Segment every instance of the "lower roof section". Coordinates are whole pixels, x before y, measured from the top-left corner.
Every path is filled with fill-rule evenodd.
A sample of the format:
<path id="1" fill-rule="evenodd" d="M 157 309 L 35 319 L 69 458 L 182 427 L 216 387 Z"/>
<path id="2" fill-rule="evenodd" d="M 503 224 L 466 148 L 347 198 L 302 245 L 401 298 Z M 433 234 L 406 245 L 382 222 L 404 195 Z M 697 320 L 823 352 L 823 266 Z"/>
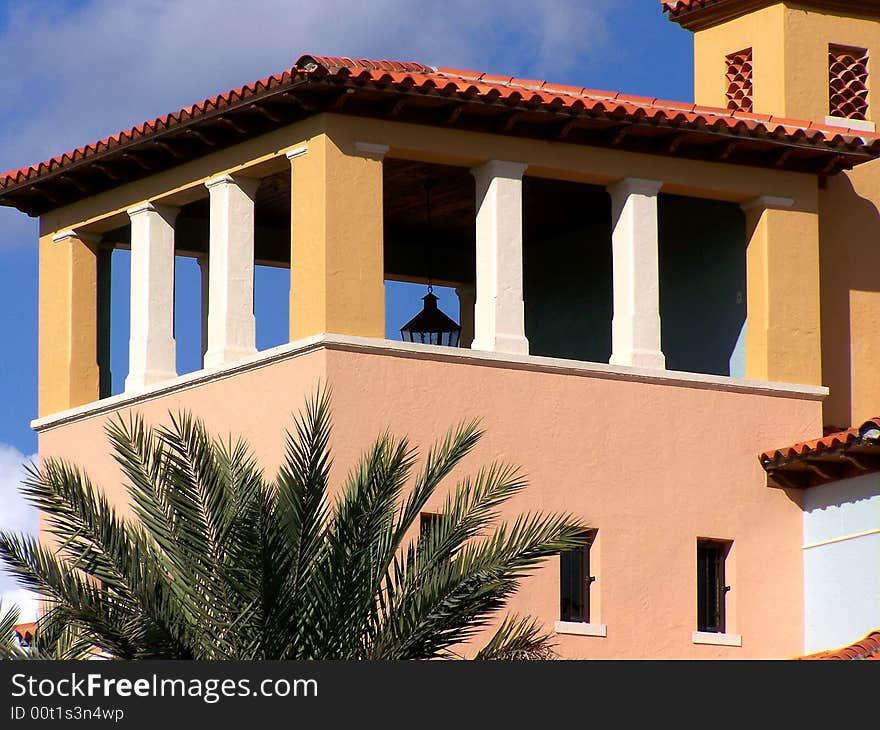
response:
<path id="1" fill-rule="evenodd" d="M 880 660 L 880 630 L 875 630 L 854 644 L 842 648 L 824 651 L 798 658 L 804 660 Z"/>
<path id="2" fill-rule="evenodd" d="M 874 418 L 857 427 L 831 433 L 821 438 L 767 451 L 760 455 L 760 463 L 767 472 L 769 481 L 777 486 L 799 488 L 815 486 L 880 471 L 880 418 Z"/>

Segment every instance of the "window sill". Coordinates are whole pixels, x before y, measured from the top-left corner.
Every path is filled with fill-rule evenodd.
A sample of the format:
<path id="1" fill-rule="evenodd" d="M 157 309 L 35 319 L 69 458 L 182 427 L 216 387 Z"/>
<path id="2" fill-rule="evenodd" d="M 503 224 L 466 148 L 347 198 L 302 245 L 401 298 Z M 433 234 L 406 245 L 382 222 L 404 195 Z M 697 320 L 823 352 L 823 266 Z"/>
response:
<path id="1" fill-rule="evenodd" d="M 872 133 L 876 132 L 876 124 L 871 121 L 857 120 L 839 117 L 830 116 L 826 116 L 825 123 L 828 126 L 833 126 Z"/>
<path id="2" fill-rule="evenodd" d="M 700 644 L 721 646 L 742 647 L 742 637 L 740 634 L 718 633 L 694 631 L 692 635 L 692 642 L 695 644 Z"/>
<path id="3" fill-rule="evenodd" d="M 607 628 L 605 624 L 579 622 L 557 621 L 555 625 L 555 630 L 557 634 L 562 634 L 601 637 L 607 637 Z"/>

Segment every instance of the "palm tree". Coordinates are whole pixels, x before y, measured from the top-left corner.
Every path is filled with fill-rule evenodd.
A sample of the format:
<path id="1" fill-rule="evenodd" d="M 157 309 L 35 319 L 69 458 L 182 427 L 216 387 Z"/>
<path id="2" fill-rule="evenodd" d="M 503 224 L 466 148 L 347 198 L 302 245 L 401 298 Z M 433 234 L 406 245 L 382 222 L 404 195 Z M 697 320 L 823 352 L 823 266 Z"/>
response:
<path id="1" fill-rule="evenodd" d="M 406 439 L 381 434 L 349 474 L 337 499 L 329 497 L 331 416 L 328 391 L 322 390 L 309 399 L 287 439 L 286 458 L 273 482 L 267 482 L 244 441 L 212 439 L 201 421 L 186 414 L 171 417 L 171 426 L 153 429 L 137 417 L 112 422 L 107 430 L 136 518 L 122 518 L 81 469 L 54 459 L 31 469 L 22 489 L 30 501 L 43 511 L 52 544 L 42 544 L 33 537 L 0 533 L 0 555 L 22 585 L 37 592 L 49 606 L 37 629 L 44 635 L 74 634 L 72 653 L 89 647 L 112 657 L 131 659 L 401 659 L 451 657 L 455 649 L 493 622 L 524 576 L 550 555 L 580 546 L 584 527 L 566 515 L 522 514 L 510 524 L 498 523 L 498 508 L 527 485 L 518 469 L 496 463 L 458 482 L 446 498 L 441 516 L 417 537 L 413 537 L 422 509 L 448 475 L 477 444 L 482 434 L 476 422 L 461 424 L 428 451 L 418 471 L 419 454 Z M 508 617 L 477 658 L 543 658 L 549 654 L 549 638 L 532 619 Z"/>
<path id="2" fill-rule="evenodd" d="M 22 649 L 16 639 L 14 631 L 19 621 L 19 610 L 14 606 L 5 611 L 1 600 L 0 603 L 0 659 L 9 658 L 16 658 L 24 654 Z"/>
<path id="3" fill-rule="evenodd" d="M 31 638 L 29 644 L 20 643 L 16 635 L 16 629 L 20 616 L 19 610 L 15 605 L 5 610 L 0 600 L 0 659 L 37 659 L 56 660 L 83 659 L 94 653 L 93 649 L 74 634 L 70 626 L 55 625 L 46 627 L 47 631 Z"/>

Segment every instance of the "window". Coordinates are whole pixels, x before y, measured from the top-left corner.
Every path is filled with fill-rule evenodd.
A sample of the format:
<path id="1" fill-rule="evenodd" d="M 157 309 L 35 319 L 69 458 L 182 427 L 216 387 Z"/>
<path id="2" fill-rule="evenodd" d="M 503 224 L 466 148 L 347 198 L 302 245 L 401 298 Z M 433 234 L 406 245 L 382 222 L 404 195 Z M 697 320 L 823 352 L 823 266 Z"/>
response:
<path id="1" fill-rule="evenodd" d="M 725 570 L 725 563 L 732 544 L 730 541 L 703 539 L 697 539 L 697 574 L 698 632 L 726 633 L 726 597 L 731 587 L 726 585 Z"/>
<path id="2" fill-rule="evenodd" d="M 829 115 L 834 117 L 857 120 L 867 120 L 868 104 L 868 53 L 866 49 L 836 45 L 829 45 Z"/>
<path id="3" fill-rule="evenodd" d="M 735 112 L 753 112 L 753 98 L 752 49 L 748 48 L 726 56 L 727 74 L 726 73 L 727 85 L 726 97 L 728 109 Z"/>
<path id="4" fill-rule="evenodd" d="M 436 521 L 440 519 L 441 515 L 434 513 L 421 513 L 420 518 L 419 533 L 420 537 L 426 533 Z"/>
<path id="5" fill-rule="evenodd" d="M 590 573 L 590 550 L 595 539 L 596 531 L 589 531 L 583 534 L 588 543 L 583 547 L 575 550 L 562 552 L 560 556 L 560 583 L 561 595 L 560 620 L 566 622 L 590 622 L 590 588 L 595 579 Z"/>

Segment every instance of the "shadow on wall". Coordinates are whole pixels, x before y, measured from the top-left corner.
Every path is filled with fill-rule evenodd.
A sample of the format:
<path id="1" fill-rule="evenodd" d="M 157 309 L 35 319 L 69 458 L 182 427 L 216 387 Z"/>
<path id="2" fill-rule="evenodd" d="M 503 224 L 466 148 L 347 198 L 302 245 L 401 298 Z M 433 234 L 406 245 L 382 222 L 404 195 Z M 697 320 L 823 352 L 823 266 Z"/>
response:
<path id="1" fill-rule="evenodd" d="M 745 332 L 747 307 L 746 286 L 746 237 L 745 218 L 739 204 L 663 194 L 659 198 L 659 248 L 662 345 L 668 370 L 745 377 Z"/>
<path id="2" fill-rule="evenodd" d="M 880 336 L 880 213 L 873 202 L 860 194 L 875 195 L 880 188 L 880 162 L 875 161 L 859 167 L 847 174 L 839 174 L 829 179 L 825 188 L 820 191 L 820 247 L 822 360 L 823 382 L 831 391 L 824 404 L 824 424 L 840 429 L 880 415 Z"/>
<path id="3" fill-rule="evenodd" d="M 523 246 L 524 276 L 525 326 L 531 354 L 607 364 L 611 354 L 612 286 L 611 203 L 609 193 L 602 187 L 563 181 L 526 178 L 524 184 L 524 237 Z"/>
<path id="4" fill-rule="evenodd" d="M 524 221 L 524 277 L 526 328 L 531 354 L 607 363 L 610 357 L 613 308 L 611 200 L 604 188 L 567 182 L 527 179 Z M 746 271 L 746 237 L 744 216 L 738 204 L 661 194 L 659 201 L 659 241 L 661 337 L 668 370 L 745 377 Z"/>
<path id="5" fill-rule="evenodd" d="M 810 513 L 821 511 L 832 510 L 849 505 L 860 509 L 867 505 L 860 504 L 873 500 L 877 502 L 876 519 L 872 529 L 880 528 L 880 480 L 880 474 L 874 473 L 860 476 L 814 487 L 804 490 L 803 505 L 804 511 Z"/>

